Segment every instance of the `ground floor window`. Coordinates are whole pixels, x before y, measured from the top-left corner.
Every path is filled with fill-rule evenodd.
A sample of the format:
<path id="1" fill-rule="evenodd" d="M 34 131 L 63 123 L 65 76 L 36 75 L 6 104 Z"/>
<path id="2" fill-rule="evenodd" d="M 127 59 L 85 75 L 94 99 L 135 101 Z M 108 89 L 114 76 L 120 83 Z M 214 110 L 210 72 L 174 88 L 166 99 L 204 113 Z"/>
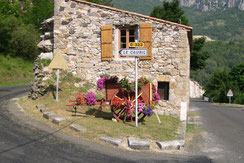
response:
<path id="1" fill-rule="evenodd" d="M 169 100 L 169 82 L 158 82 L 158 92 L 160 96 L 160 100 Z"/>

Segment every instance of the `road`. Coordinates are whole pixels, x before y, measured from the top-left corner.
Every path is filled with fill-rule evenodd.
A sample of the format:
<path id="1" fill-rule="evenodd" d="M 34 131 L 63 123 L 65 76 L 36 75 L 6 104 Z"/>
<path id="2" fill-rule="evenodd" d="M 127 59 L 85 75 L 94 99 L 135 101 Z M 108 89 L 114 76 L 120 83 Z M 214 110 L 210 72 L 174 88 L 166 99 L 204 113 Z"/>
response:
<path id="1" fill-rule="evenodd" d="M 193 162 L 200 163 L 212 162 L 207 156 L 201 155 L 187 155 L 183 153 L 175 154 L 170 154 L 157 152 L 137 151 L 130 151 L 94 143 L 86 140 L 63 133 L 62 130 L 56 130 L 48 126 L 43 122 L 35 120 L 28 116 L 17 107 L 15 101 L 9 99 L 22 96 L 29 91 L 29 86 L 20 86 L 18 87 L 8 87 L 0 88 L 0 158 L 0 162 L 16 162 L 20 163 L 22 162 L 26 163 L 31 162 L 42 162 L 46 163 L 59 162 L 65 163 L 66 162 L 103 163 L 108 162 L 124 163 L 141 162 L 151 162 L 155 163 L 159 162 L 161 163 L 168 162 L 172 163 L 177 162 L 177 163 L 182 162 L 189 163 Z"/>
<path id="2" fill-rule="evenodd" d="M 202 132 L 201 137 L 194 143 L 201 145 L 201 150 L 199 147 L 198 154 L 202 154 L 207 155 L 211 158 L 216 162 L 227 163 L 243 163 L 244 161 L 244 107 L 238 107 L 218 105 L 213 104 L 197 99 L 193 99 L 190 106 L 191 110 L 199 112 L 201 117 L 202 127 L 205 132 Z"/>

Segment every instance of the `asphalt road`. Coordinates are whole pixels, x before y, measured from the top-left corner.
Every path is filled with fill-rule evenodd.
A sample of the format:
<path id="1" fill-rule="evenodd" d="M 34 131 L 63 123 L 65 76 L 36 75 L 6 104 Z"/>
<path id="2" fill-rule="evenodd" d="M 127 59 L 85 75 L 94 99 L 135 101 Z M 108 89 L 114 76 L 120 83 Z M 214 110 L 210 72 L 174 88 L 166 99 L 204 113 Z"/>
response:
<path id="1" fill-rule="evenodd" d="M 238 107 L 218 105 L 213 104 L 197 99 L 191 100 L 191 104 L 190 108 L 194 111 L 196 111 L 200 113 L 202 123 L 202 127 L 205 132 L 202 133 L 202 138 L 197 140 L 195 143 L 202 144 L 202 148 L 201 150 L 202 154 L 207 155 L 211 158 L 216 162 L 227 163 L 243 163 L 244 161 L 244 107 Z"/>
<path id="2" fill-rule="evenodd" d="M 18 87 L 8 87 L 0 88 L 0 163 L 13 162 L 23 163 L 43 162 L 47 163 L 57 162 L 61 163 L 69 162 L 100 163 L 114 162 L 118 163 L 131 162 L 147 162 L 145 163 L 154 162 L 160 162 L 161 163 L 168 162 L 172 163 L 177 162 L 193 163 L 194 162 L 199 163 L 203 162 L 204 163 L 211 162 L 211 159 L 203 155 L 189 155 L 178 153 L 180 154 L 171 154 L 142 151 L 129 151 L 90 142 L 77 137 L 71 136 L 64 133 L 60 130 L 56 130 L 48 126 L 43 122 L 35 120 L 28 116 L 17 107 L 15 101 L 10 99 L 21 96 L 27 93 L 29 89 L 28 85 Z"/>

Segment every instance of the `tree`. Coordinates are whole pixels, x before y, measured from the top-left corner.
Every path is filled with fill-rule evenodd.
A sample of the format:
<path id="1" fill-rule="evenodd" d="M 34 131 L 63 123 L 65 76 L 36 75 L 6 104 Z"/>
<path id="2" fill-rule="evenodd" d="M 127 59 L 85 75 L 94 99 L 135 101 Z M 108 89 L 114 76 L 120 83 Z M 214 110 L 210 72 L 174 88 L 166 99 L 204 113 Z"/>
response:
<path id="1" fill-rule="evenodd" d="M 174 0 L 171 2 L 164 1 L 162 7 L 158 6 L 155 7 L 152 12 L 150 16 L 174 22 L 186 25 L 188 25 L 188 19 L 184 16 L 184 12 L 179 6 L 179 0 Z"/>
<path id="2" fill-rule="evenodd" d="M 206 60 L 209 58 L 209 54 L 205 52 L 202 51 L 203 45 L 204 47 L 205 39 L 203 36 L 202 38 L 194 39 L 193 44 L 193 50 L 191 54 L 190 63 L 191 70 L 196 70 L 194 71 L 199 70 L 205 68 L 206 64 Z"/>
<path id="3" fill-rule="evenodd" d="M 34 60 L 35 58 L 38 54 L 38 49 L 36 45 L 37 45 L 39 38 L 39 34 L 34 25 L 30 24 L 26 25 L 22 24 L 16 28 L 11 34 L 11 38 L 9 43 L 11 48 L 10 52 L 12 56 L 19 57 L 26 59 L 27 60 Z"/>
<path id="4" fill-rule="evenodd" d="M 212 99 L 216 102 L 228 102 L 227 93 L 229 89 L 233 89 L 232 90 L 236 89 L 233 85 L 231 81 L 229 79 L 229 70 L 226 68 L 222 69 L 220 69 L 215 71 L 214 73 L 210 78 L 210 80 L 207 85 L 205 89 L 206 89 L 206 95 L 209 97 L 214 98 Z"/>
<path id="5" fill-rule="evenodd" d="M 232 90 L 234 94 L 233 98 L 233 102 L 236 103 L 240 104 L 244 104 L 244 62 L 240 64 L 236 65 L 230 70 L 226 68 L 216 70 L 212 76 L 211 76 L 209 81 L 205 88 L 206 90 L 206 95 L 214 99 L 214 101 L 219 102 L 228 102 L 228 100 L 227 93 L 230 88 Z"/>
<path id="6" fill-rule="evenodd" d="M 54 14 L 54 1 L 52 0 L 32 0 L 32 4 L 31 6 L 28 2 L 26 5 L 27 11 L 25 21 L 28 24 L 34 24 L 38 30 L 41 26 L 41 23 L 45 20 L 53 16 Z"/>
<path id="7" fill-rule="evenodd" d="M 86 0 L 86 1 L 95 3 L 108 6 L 113 6 L 112 0 Z"/>
<path id="8" fill-rule="evenodd" d="M 1 35 L 0 44 L 0 49 L 1 55 L 10 55 L 14 57 L 19 57 L 30 60 L 34 59 L 37 55 L 38 54 L 38 50 L 36 45 L 40 34 L 36 29 L 31 23 L 27 24 L 23 23 L 25 22 L 23 16 L 24 18 L 25 10 L 23 9 L 24 5 L 24 2 L 22 5 L 22 3 L 18 1 L 10 2 L 7 0 L 0 0 L 0 37 Z"/>
<path id="9" fill-rule="evenodd" d="M 1 35 L 0 44 L 0 52 L 7 53 L 8 53 L 9 49 L 11 49 L 9 42 L 10 42 L 11 38 L 11 32 L 15 30 L 22 22 L 22 21 L 20 18 L 19 9 L 19 5 L 16 1 L 16 3 L 11 3 L 5 0 L 0 0 L 0 37 Z"/>
<path id="10" fill-rule="evenodd" d="M 240 91 L 244 93 L 244 61 L 243 63 L 235 65 L 231 70 L 230 72 L 230 76 L 231 80 L 236 82 L 240 90 Z"/>

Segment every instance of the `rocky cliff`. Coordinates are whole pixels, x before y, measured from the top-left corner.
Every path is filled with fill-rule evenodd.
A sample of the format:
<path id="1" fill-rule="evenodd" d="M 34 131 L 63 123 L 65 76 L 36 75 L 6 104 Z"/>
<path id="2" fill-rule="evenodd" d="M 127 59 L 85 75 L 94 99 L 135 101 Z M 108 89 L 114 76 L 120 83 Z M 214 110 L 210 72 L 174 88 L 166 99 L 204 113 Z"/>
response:
<path id="1" fill-rule="evenodd" d="M 244 0 L 180 0 L 180 5 L 182 6 L 194 8 L 200 10 L 204 12 L 209 11 L 220 10 L 218 9 L 222 10 L 226 8 L 237 8 L 241 10 L 244 10 Z"/>

